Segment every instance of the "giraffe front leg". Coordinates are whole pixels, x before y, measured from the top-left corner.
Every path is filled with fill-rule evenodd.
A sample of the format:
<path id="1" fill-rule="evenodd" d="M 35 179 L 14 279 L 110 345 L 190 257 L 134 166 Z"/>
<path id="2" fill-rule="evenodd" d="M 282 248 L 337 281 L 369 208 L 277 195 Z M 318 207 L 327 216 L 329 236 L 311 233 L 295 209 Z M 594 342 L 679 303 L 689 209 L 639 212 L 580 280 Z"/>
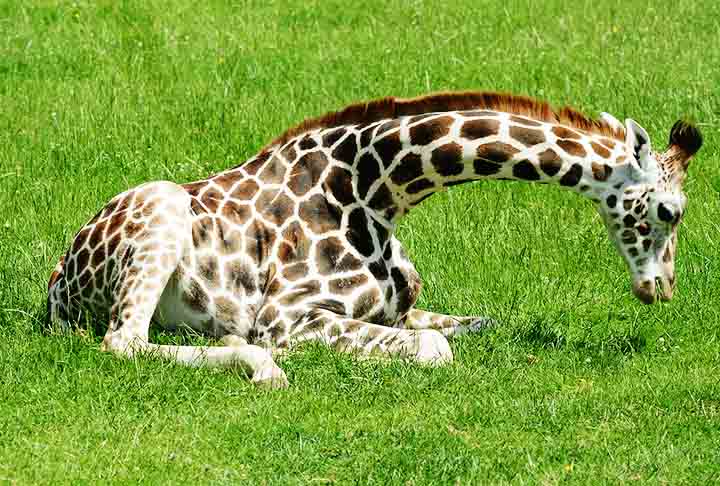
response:
<path id="1" fill-rule="evenodd" d="M 329 311 L 313 310 L 301 319 L 294 327 L 289 338 L 292 343 L 310 340 L 321 341 L 339 351 L 356 353 L 363 356 L 377 355 L 403 357 L 423 364 L 440 365 L 452 362 L 453 356 L 447 340 L 440 332 L 431 329 L 413 330 L 394 328 L 343 317 Z"/>
<path id="2" fill-rule="evenodd" d="M 486 317 L 479 317 L 465 316 L 461 317 L 445 315 L 417 309 L 412 309 L 407 315 L 404 320 L 400 321 L 399 326 L 406 329 L 423 330 L 432 329 L 438 331 L 447 337 L 452 337 L 467 333 L 479 332 L 497 323 L 493 319 Z"/>

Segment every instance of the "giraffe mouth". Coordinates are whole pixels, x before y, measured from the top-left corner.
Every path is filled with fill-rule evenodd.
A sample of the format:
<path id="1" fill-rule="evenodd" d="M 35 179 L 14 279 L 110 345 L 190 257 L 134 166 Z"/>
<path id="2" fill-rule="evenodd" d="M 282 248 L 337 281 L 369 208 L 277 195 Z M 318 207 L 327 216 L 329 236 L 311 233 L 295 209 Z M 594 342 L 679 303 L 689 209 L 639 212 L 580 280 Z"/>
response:
<path id="1" fill-rule="evenodd" d="M 632 290 L 634 295 L 644 304 L 652 304 L 656 302 L 656 285 L 654 280 L 642 280 L 640 281 L 633 282 Z"/>

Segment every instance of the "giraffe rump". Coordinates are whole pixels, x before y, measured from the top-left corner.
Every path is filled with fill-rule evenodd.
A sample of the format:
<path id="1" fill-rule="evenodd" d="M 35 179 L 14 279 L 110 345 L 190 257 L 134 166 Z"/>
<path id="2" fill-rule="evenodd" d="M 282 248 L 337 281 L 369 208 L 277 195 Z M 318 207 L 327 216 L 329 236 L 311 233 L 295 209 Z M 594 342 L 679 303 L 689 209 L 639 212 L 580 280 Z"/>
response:
<path id="1" fill-rule="evenodd" d="M 568 125 L 584 131 L 608 136 L 621 141 L 625 141 L 625 130 L 621 127 L 616 127 L 604 120 L 591 118 L 569 106 L 555 109 L 547 102 L 526 96 L 497 92 L 463 91 L 461 92 L 441 92 L 408 99 L 388 97 L 352 104 L 338 111 L 330 112 L 318 117 L 309 118 L 286 131 L 266 146 L 264 150 L 284 144 L 295 136 L 319 128 L 330 128 L 346 125 L 370 123 L 385 119 L 429 113 L 485 109 L 510 113 L 530 117 L 539 121 Z"/>

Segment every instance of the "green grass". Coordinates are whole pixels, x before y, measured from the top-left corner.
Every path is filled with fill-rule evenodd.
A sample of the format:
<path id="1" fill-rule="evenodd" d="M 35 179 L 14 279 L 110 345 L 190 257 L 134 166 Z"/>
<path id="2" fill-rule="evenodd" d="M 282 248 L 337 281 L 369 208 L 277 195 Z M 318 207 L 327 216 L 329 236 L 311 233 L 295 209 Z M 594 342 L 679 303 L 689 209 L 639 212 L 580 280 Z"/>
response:
<path id="1" fill-rule="evenodd" d="M 717 132 L 720 121 L 720 5 L 712 0 L 535 2 L 343 1 L 209 3 L 181 2 L 6 2 L 0 5 L 0 482 L 236 482 L 279 484 L 621 483 L 700 484 L 720 480 L 720 173 Z M 36 320 L 43 310 L 47 277 L 77 229 L 115 194 L 149 179 L 189 181 L 240 163 L 290 124 L 356 100 L 388 95 L 411 96 L 436 89 L 503 89 L 547 98 L 555 104 L 570 103 L 594 115 L 601 111 L 635 119 L 648 129 L 657 147 L 663 147 L 671 124 L 683 115 L 699 122 L 707 142 L 692 164 L 687 189 L 690 205 L 680 233 L 677 296 L 672 303 L 646 307 L 632 299 L 629 279 L 589 202 L 555 188 L 500 182 L 461 186 L 432 198 L 402 222 L 399 234 L 425 281 L 420 307 L 446 313 L 491 315 L 503 322 L 499 328 L 452 342 L 455 364 L 431 370 L 400 362 L 359 362 L 319 347 L 304 347 L 281 361 L 292 385 L 287 391 L 256 390 L 238 373 L 187 369 L 156 361 L 122 361 L 99 352 L 98 337 L 42 335 Z"/>

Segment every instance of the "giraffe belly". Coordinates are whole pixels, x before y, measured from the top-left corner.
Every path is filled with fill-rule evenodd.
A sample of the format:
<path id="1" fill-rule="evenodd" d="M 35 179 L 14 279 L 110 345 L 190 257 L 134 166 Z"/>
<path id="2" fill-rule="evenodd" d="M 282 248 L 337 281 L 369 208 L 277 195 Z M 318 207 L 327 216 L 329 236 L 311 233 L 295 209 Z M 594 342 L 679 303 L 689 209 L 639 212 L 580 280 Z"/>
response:
<path id="1" fill-rule="evenodd" d="M 230 334 L 247 338 L 254 318 L 254 310 L 258 306 L 246 300 L 245 296 L 233 295 L 225 291 L 209 292 L 199 280 L 195 279 L 182 280 L 176 279 L 171 279 L 161 297 L 152 320 L 167 330 L 176 330 L 183 327 L 192 329 L 204 335 L 218 338 Z"/>

